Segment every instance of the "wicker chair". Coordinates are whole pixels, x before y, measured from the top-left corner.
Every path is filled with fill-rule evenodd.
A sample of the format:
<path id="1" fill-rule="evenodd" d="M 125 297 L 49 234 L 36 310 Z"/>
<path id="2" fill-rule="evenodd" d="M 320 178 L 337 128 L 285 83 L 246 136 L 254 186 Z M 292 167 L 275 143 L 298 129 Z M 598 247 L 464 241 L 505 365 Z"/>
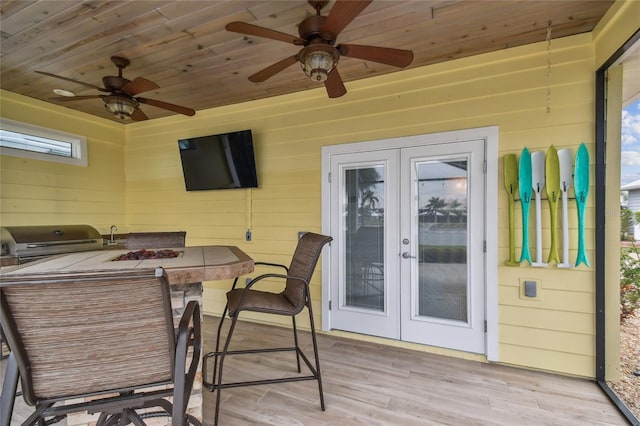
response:
<path id="1" fill-rule="evenodd" d="M 2 395 L 2 426 L 8 425 L 11 419 L 18 377 L 25 402 L 36 408 L 23 424 L 28 425 L 53 423 L 74 412 L 100 413 L 97 425 L 128 424 L 144 425 L 143 417 L 161 414 L 171 416 L 173 425 L 200 424 L 198 420 L 185 413 L 197 370 L 201 352 L 200 309 L 198 303 L 192 300 L 187 306 L 175 331 L 168 283 L 160 268 L 134 272 L 64 273 L 49 275 L 5 275 L 0 282 L 1 324 L 11 350 Z M 142 408 L 151 408 L 146 414 L 138 413 Z"/>
<path id="2" fill-rule="evenodd" d="M 186 231 L 178 231 L 176 232 L 149 232 L 129 233 L 127 237 L 127 249 L 138 249 L 161 248 L 170 248 L 185 247 L 185 243 Z"/>
<path id="3" fill-rule="evenodd" d="M 227 296 L 227 303 L 219 323 L 215 352 L 205 354 L 203 358 L 203 383 L 211 391 L 217 391 L 214 424 L 218 423 L 221 395 L 221 389 L 236 387 L 309 380 L 316 380 L 318 385 L 321 409 L 325 410 L 317 343 L 309 287 L 309 283 L 324 245 L 331 241 L 332 237 L 306 232 L 300 239 L 289 266 L 269 263 L 258 262 L 254 264 L 280 268 L 285 274 L 268 273 L 260 275 L 253 279 L 243 288 L 236 288 L 237 278 Z M 249 311 L 288 316 L 292 318 L 294 346 L 279 348 L 265 348 L 241 350 L 228 350 L 241 311 Z M 223 367 L 226 355 L 255 354 L 265 352 L 282 352 L 291 351 L 296 353 L 297 372 L 301 373 L 301 357 L 311 374 L 260 380 L 223 383 Z M 296 325 L 296 315 L 302 311 L 306 305 L 308 311 L 315 362 L 313 365 L 300 348 Z M 253 286 L 265 279 L 276 279 L 283 280 L 285 284 L 284 290 L 280 293 L 255 290 Z M 220 339 L 223 323 L 227 313 L 232 320 L 223 349 L 220 352 Z M 213 361 L 213 369 L 208 365 Z"/>

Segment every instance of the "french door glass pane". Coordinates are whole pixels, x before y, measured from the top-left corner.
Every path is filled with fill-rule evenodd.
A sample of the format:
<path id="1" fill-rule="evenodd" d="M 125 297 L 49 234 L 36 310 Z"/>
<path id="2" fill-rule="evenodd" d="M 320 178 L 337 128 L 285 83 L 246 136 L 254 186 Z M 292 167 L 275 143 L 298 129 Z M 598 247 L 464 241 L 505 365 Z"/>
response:
<path id="1" fill-rule="evenodd" d="M 468 204 L 467 183 L 467 158 L 460 158 L 443 161 L 428 161 L 416 162 L 416 184 L 418 231 L 418 272 L 417 315 L 467 322 L 468 315 L 467 300 L 468 296 L 467 273 L 467 208 Z"/>
<path id="2" fill-rule="evenodd" d="M 344 292 L 344 304 L 348 306 L 379 311 L 384 311 L 384 199 L 385 195 L 384 168 L 383 164 L 375 166 L 345 169 L 343 195 L 343 203 L 345 207 L 343 228 L 345 233 Z"/>

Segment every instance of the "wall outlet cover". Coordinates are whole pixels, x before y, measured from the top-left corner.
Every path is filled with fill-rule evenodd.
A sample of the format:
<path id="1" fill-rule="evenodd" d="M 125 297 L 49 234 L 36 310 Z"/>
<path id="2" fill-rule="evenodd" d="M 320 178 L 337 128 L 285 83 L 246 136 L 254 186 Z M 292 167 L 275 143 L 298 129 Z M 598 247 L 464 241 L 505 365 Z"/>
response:
<path id="1" fill-rule="evenodd" d="M 535 281 L 528 280 L 524 281 L 524 288 L 525 296 L 534 298 L 537 297 L 537 282 Z"/>
<path id="2" fill-rule="evenodd" d="M 539 279 L 527 278 L 520 278 L 519 283 L 519 298 L 524 300 L 535 301 L 541 300 L 541 284 Z"/>

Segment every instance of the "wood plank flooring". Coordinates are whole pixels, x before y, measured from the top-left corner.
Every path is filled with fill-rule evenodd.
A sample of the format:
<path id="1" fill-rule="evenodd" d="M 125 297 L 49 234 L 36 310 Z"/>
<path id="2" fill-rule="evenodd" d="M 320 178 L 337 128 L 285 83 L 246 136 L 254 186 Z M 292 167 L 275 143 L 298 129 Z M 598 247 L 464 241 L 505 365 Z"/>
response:
<path id="1" fill-rule="evenodd" d="M 326 412 L 321 412 L 316 381 L 288 383 L 222 390 L 221 425 L 435 425 L 626 425 L 626 420 L 594 382 L 515 368 L 458 359 L 319 334 L 318 339 L 325 394 Z M 288 375 L 295 374 L 295 361 L 292 352 L 274 355 L 242 355 L 225 360 L 225 377 L 227 381 Z M 232 345 L 236 349 L 252 347 L 290 345 L 292 341 L 290 329 L 243 322 L 237 326 Z M 205 321 L 205 350 L 213 350 L 218 318 L 207 317 Z M 215 395 L 204 390 L 204 425 L 213 425 Z M 301 333 L 305 354 L 312 355 L 310 333 Z"/>
<path id="2" fill-rule="evenodd" d="M 591 381 L 565 377 L 498 365 L 463 360 L 320 334 L 318 338 L 325 396 L 326 410 L 321 412 L 316 381 L 308 381 L 222 390 L 220 425 L 503 425 L 627 425 L 626 421 L 597 385 Z M 225 363 L 225 379 L 231 381 L 253 378 L 279 377 L 296 374 L 294 355 L 289 352 L 267 355 L 246 355 L 229 357 Z M 290 345 L 292 340 L 290 329 L 245 322 L 237 326 L 232 348 Z M 205 351 L 213 350 L 218 318 L 206 316 L 204 326 Z M 212 426 L 215 394 L 204 390 L 204 426 Z M 309 333 L 301 332 L 301 342 L 309 357 L 313 355 Z M 27 412 L 21 402 L 18 417 Z M 4 371 L 4 359 L 0 364 Z"/>

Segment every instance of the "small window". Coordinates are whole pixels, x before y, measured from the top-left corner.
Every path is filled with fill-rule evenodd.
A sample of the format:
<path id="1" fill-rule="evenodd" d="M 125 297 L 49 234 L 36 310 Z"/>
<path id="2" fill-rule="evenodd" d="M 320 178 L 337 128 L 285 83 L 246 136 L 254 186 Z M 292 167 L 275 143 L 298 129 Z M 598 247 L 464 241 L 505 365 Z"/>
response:
<path id="1" fill-rule="evenodd" d="M 10 120 L 2 118 L 0 122 L 0 154 L 5 155 L 72 164 L 86 167 L 88 163 L 86 138 L 81 136 Z"/>

